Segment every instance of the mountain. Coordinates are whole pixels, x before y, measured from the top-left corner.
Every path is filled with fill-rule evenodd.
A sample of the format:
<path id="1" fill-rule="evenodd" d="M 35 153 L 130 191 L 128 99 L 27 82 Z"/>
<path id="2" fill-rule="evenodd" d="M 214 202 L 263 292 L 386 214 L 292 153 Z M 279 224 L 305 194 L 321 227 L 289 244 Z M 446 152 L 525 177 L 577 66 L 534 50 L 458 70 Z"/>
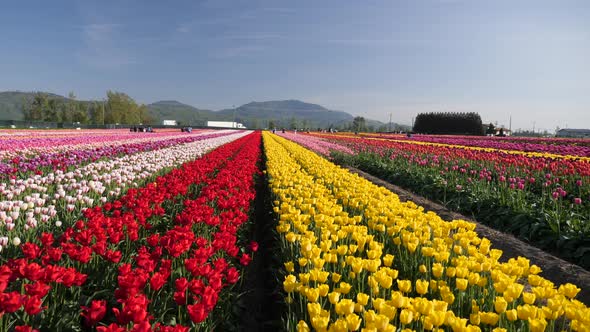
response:
<path id="1" fill-rule="evenodd" d="M 194 125 L 201 124 L 208 120 L 215 120 L 211 117 L 216 117 L 215 112 L 196 108 L 190 105 L 185 104 L 172 100 L 165 101 L 160 101 L 147 105 L 150 114 L 159 124 L 164 120 L 175 120 L 182 124 L 192 124 Z"/>
<path id="2" fill-rule="evenodd" d="M 290 127 L 295 124 L 299 127 L 306 127 L 311 128 L 335 126 L 340 123 L 347 122 L 351 122 L 354 117 L 348 113 L 339 111 L 329 110 L 319 105 L 304 102 L 296 100 L 285 100 L 283 101 L 252 102 L 241 106 L 236 109 L 236 121 L 240 122 L 243 121 L 246 126 L 255 127 L 264 127 L 268 125 L 268 121 L 273 121 L 277 126 L 284 127 Z M 221 114 L 228 115 L 233 114 L 234 109 L 226 109 L 218 112 Z M 256 120 L 258 120 L 259 124 L 255 124 Z"/>
<path id="3" fill-rule="evenodd" d="M 23 116 L 22 111 L 24 104 L 32 101 L 36 92 L 7 91 L 5 92 L 0 92 L 0 120 L 23 120 Z M 58 95 L 51 93 L 46 93 L 50 98 L 61 99 L 67 99 L 66 97 Z"/>
<path id="4" fill-rule="evenodd" d="M 278 127 L 290 128 L 291 126 L 314 128 L 320 127 L 325 128 L 330 126 L 341 127 L 351 122 L 354 117 L 346 112 L 330 110 L 316 104 L 307 103 L 297 100 L 283 100 L 279 101 L 251 102 L 233 109 L 225 109 L 218 111 L 203 110 L 177 101 L 160 101 L 147 105 L 151 116 L 159 122 L 163 120 L 176 120 L 182 124 L 191 124 L 197 126 L 203 126 L 208 121 L 236 121 L 242 123 L 249 128 L 263 128 L 268 126 L 271 121 Z M 368 120 L 367 124 L 380 125 L 379 121 Z"/>
<path id="5" fill-rule="evenodd" d="M 300 128 L 327 128 L 331 126 L 335 128 L 345 128 L 353 121 L 354 116 L 346 112 L 331 110 L 319 105 L 296 100 L 283 100 L 258 102 L 254 101 L 235 108 L 216 111 L 201 109 L 173 100 L 163 100 L 147 105 L 148 111 L 155 123 L 160 123 L 164 120 L 176 120 L 181 124 L 197 126 L 205 126 L 207 121 L 236 121 L 242 123 L 249 128 L 264 128 L 274 124 L 278 128 L 284 127 L 289 129 L 293 126 Z M 24 103 L 32 101 L 36 92 L 7 91 L 9 92 L 0 92 L 0 120 L 23 120 L 22 110 Z M 366 118 L 366 125 L 377 129 L 385 125 L 384 123 Z M 51 98 L 69 100 L 66 97 L 50 93 L 45 93 Z"/>

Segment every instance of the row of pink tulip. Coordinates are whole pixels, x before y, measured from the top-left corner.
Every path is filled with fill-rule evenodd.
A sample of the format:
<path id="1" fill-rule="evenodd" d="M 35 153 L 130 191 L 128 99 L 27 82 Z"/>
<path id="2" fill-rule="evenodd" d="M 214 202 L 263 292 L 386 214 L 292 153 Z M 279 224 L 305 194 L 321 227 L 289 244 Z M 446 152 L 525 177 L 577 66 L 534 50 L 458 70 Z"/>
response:
<path id="1" fill-rule="evenodd" d="M 320 138 L 319 137 L 301 134 L 297 134 L 289 132 L 283 133 L 277 133 L 277 134 L 295 142 L 304 146 L 317 153 L 321 154 L 325 156 L 329 156 L 331 151 L 337 151 L 350 154 L 353 154 L 353 151 L 349 148 L 343 145 L 334 143 Z"/>
<path id="2" fill-rule="evenodd" d="M 182 137 L 187 135 L 176 131 L 165 131 L 147 134 L 140 134 L 127 131 L 122 131 L 118 130 L 113 132 L 92 132 L 81 135 L 60 135 L 40 133 L 38 134 L 22 135 L 17 132 L 11 135 L 0 136 L 0 160 L 5 160 L 17 157 L 21 157 L 46 153 L 50 153 L 85 150 L 105 146 L 145 142 L 170 138 L 175 137 Z M 197 132 L 205 134 L 211 131 L 204 130 Z"/>

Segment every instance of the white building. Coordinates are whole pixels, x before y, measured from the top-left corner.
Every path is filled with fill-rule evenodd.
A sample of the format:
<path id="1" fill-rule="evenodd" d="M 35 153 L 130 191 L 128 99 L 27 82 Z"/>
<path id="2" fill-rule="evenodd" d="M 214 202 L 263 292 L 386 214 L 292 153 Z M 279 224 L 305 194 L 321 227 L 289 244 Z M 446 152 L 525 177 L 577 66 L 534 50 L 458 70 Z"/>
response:
<path id="1" fill-rule="evenodd" d="M 234 122 L 228 121 L 207 121 L 207 127 L 222 128 L 229 128 L 246 129 L 246 127 L 241 123 Z"/>
<path id="2" fill-rule="evenodd" d="M 560 129 L 556 134 L 557 137 L 582 138 L 590 138 L 590 129 Z"/>
<path id="3" fill-rule="evenodd" d="M 162 125 L 167 126 L 175 126 L 177 125 L 177 121 L 175 120 L 163 120 L 162 123 Z"/>

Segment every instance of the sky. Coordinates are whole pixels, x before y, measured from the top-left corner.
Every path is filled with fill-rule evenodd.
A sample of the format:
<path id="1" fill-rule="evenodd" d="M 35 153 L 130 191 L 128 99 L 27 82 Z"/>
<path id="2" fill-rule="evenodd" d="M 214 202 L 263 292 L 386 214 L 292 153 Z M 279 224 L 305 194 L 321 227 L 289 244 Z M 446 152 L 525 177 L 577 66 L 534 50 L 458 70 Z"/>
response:
<path id="1" fill-rule="evenodd" d="M 297 99 L 372 119 L 410 124 L 417 113 L 447 111 L 478 112 L 484 120 L 508 127 L 512 118 L 512 129 L 529 129 L 554 131 L 556 127 L 590 128 L 590 1 L 504 1 L 450 0 L 380 1 L 258 0 L 154 1 L 141 0 L 101 1 L 32 1 L 22 0 L 3 5 L 0 14 L 0 91 L 46 91 L 65 95 L 72 90 L 79 99 L 103 99 L 107 90 L 123 91 L 142 104 L 163 100 L 177 100 L 197 107 L 215 110 L 237 106 L 253 101 Z"/>

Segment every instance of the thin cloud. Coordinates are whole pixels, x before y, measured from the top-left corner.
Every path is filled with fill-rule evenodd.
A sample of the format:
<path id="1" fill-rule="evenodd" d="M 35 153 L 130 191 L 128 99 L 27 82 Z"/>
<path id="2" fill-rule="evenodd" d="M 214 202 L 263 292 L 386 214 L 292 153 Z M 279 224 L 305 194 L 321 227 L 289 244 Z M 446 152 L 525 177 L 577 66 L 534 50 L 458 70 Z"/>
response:
<path id="1" fill-rule="evenodd" d="M 232 47 L 223 49 L 220 51 L 215 53 L 213 57 L 223 59 L 240 57 L 249 56 L 259 52 L 266 48 L 262 46 L 238 46 L 236 47 Z"/>
<path id="2" fill-rule="evenodd" d="M 262 33 L 260 34 L 236 35 L 227 35 L 222 37 L 222 39 L 247 40 L 267 40 L 280 39 L 284 37 L 284 36 L 277 34 L 266 34 Z"/>
<path id="3" fill-rule="evenodd" d="M 329 39 L 324 41 L 331 44 L 354 45 L 374 45 L 397 44 L 424 44 L 431 43 L 434 41 L 428 40 L 422 40 L 418 39 L 414 40 L 406 39 L 364 39 L 360 38 L 358 39 L 350 38 L 352 39 L 345 38 L 341 39 Z"/>
<path id="4" fill-rule="evenodd" d="M 277 13 L 288 14 L 294 13 L 297 11 L 293 8 L 279 7 L 265 7 L 267 8 L 262 8 L 261 10 L 269 12 L 273 12 Z"/>
<path id="5" fill-rule="evenodd" d="M 89 24 L 82 27 L 82 36 L 84 47 L 79 53 L 81 61 L 93 67 L 105 69 L 116 68 L 131 64 L 136 63 L 135 59 L 129 55 L 127 51 L 116 45 L 116 37 L 123 25 L 112 23 L 102 23 L 100 24 Z"/>
<path id="6" fill-rule="evenodd" d="M 180 24 L 176 29 L 177 32 L 182 33 L 187 33 L 191 31 L 191 27 L 190 23 L 182 23 L 184 24 Z"/>

